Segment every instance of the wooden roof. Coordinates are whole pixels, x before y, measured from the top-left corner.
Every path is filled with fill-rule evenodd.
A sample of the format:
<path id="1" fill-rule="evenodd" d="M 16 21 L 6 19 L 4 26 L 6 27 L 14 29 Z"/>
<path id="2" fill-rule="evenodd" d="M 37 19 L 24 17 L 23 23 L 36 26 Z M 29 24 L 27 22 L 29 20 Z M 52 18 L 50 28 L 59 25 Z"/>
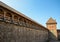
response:
<path id="1" fill-rule="evenodd" d="M 46 23 L 46 24 L 57 23 L 56 20 L 55 21 L 52 17 L 50 18 L 49 19 Z"/>

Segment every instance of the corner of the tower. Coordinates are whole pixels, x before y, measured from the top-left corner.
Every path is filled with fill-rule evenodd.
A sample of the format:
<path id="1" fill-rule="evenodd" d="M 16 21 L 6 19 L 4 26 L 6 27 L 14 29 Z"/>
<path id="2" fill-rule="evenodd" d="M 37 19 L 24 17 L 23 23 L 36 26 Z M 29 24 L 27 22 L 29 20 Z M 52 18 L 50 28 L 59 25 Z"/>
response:
<path id="1" fill-rule="evenodd" d="M 57 35 L 57 24 L 56 20 L 54 20 L 51 16 L 47 22 L 46 21 L 46 26 L 49 31 L 49 33 L 50 39 L 57 40 L 58 36 Z"/>

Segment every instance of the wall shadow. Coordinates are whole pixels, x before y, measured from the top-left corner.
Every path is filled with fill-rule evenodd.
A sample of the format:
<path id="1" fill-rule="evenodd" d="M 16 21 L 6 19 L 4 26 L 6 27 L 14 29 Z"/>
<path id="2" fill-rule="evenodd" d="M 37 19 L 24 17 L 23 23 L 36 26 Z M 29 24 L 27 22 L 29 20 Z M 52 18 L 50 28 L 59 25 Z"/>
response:
<path id="1" fill-rule="evenodd" d="M 60 30 L 57 30 L 58 35 L 58 39 L 60 42 Z"/>
<path id="2" fill-rule="evenodd" d="M 57 41 L 58 39 L 53 33 L 49 31 L 48 34 L 48 41 Z"/>

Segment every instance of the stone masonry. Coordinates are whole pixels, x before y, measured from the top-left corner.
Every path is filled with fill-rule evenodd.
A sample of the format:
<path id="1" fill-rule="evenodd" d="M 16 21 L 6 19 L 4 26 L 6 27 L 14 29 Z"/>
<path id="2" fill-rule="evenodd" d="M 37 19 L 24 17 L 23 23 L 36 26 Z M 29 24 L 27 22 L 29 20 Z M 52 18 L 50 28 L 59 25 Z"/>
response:
<path id="1" fill-rule="evenodd" d="M 0 1 L 0 42 L 60 42 L 60 41 L 57 40 L 60 40 L 60 30 L 55 29 L 57 28 L 57 23 L 54 19 L 50 18 L 47 22 L 47 24 L 46 22 L 47 27 L 45 27 L 42 25 L 38 23 L 30 18 L 19 12 L 12 8 Z"/>
<path id="2" fill-rule="evenodd" d="M 4 3 L 0 2 L 0 42 L 47 42 L 48 40 L 48 30 L 43 26 L 39 24 L 31 19 L 26 17 L 25 15 L 20 15 L 22 14 L 16 11 L 16 13 L 14 9 L 12 9 L 6 5 Z"/>

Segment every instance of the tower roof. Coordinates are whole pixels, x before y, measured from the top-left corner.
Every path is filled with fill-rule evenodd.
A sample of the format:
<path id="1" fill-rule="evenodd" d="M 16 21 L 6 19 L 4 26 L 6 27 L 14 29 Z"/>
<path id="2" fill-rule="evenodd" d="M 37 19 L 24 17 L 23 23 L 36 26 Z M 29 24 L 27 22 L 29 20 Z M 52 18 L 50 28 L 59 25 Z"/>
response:
<path id="1" fill-rule="evenodd" d="M 46 24 L 55 23 L 57 24 L 56 19 L 55 21 L 52 17 L 50 18 L 49 19 L 46 23 Z"/>

